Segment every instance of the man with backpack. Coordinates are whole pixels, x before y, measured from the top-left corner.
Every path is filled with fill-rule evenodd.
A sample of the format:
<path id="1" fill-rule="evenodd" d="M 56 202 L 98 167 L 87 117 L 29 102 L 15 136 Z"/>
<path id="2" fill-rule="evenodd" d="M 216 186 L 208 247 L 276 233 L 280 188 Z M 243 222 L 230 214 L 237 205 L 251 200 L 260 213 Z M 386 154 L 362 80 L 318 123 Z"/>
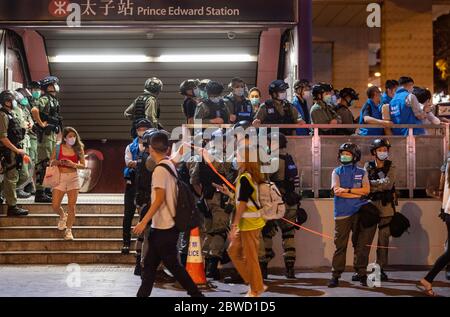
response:
<path id="1" fill-rule="evenodd" d="M 142 234 L 145 230 L 150 221 L 152 221 L 150 231 L 146 243 L 148 243 L 148 251 L 145 256 L 142 274 L 142 283 L 137 294 L 138 297 L 147 297 L 151 294 L 155 280 L 157 268 L 162 261 L 168 270 L 173 274 L 175 278 L 188 293 L 191 297 L 202 297 L 203 295 L 195 284 L 192 279 L 178 260 L 177 245 L 180 230 L 178 217 L 183 215 L 177 215 L 189 210 L 192 206 L 180 205 L 180 202 L 186 202 L 185 198 L 187 193 L 180 190 L 180 182 L 177 177 L 177 172 L 174 165 L 167 156 L 169 149 L 169 138 L 167 134 L 162 132 L 157 132 L 151 136 L 150 145 L 150 154 L 157 165 L 153 171 L 152 180 L 151 205 L 144 218 L 138 223 L 134 229 L 134 234 Z"/>
<path id="2" fill-rule="evenodd" d="M 297 212 L 300 201 L 300 196 L 299 191 L 300 185 L 297 167 L 291 155 L 287 154 L 287 139 L 285 135 L 281 133 L 272 132 L 269 136 L 270 148 L 274 149 L 279 148 L 279 158 L 272 158 L 272 165 L 274 160 L 278 160 L 278 171 L 274 173 L 270 176 L 270 180 L 273 181 L 280 191 L 286 206 L 286 211 L 284 218 L 295 223 L 297 220 Z M 282 235 L 282 243 L 284 251 L 284 258 L 286 271 L 285 272 L 286 278 L 295 279 L 295 270 L 294 268 L 296 259 L 295 236 L 295 231 L 296 227 L 292 224 L 280 219 L 276 220 L 268 221 L 262 231 L 264 252 L 259 252 L 265 255 L 260 256 L 260 264 L 263 278 L 267 279 L 268 272 L 267 271 L 268 264 L 275 256 L 272 246 L 272 239 L 280 228 Z"/>

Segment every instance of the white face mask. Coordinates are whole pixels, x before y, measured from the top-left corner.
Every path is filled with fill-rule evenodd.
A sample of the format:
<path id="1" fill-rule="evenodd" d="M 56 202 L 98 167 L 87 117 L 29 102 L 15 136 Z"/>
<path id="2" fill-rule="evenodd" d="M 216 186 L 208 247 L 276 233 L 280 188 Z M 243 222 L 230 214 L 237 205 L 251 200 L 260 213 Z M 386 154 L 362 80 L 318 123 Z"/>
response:
<path id="1" fill-rule="evenodd" d="M 237 96 L 241 96 L 240 97 L 244 96 L 245 92 L 245 89 L 243 88 L 235 88 L 233 93 Z"/>
<path id="2" fill-rule="evenodd" d="M 76 137 L 71 137 L 69 138 L 65 138 L 66 145 L 67 144 L 71 146 L 75 145 L 76 141 Z"/>
<path id="3" fill-rule="evenodd" d="M 145 133 L 145 131 L 138 131 L 137 134 L 141 139 Z"/>
<path id="4" fill-rule="evenodd" d="M 13 100 L 12 103 L 12 107 L 13 109 L 17 107 L 18 104 L 16 100 Z"/>
<path id="5" fill-rule="evenodd" d="M 201 96 L 201 92 L 200 89 L 196 88 L 195 88 L 193 92 L 195 97 L 200 97 Z"/>
<path id="6" fill-rule="evenodd" d="M 389 155 L 389 153 L 387 152 L 378 152 L 376 153 L 379 160 L 384 161 L 387 159 L 388 159 Z"/>
<path id="7" fill-rule="evenodd" d="M 287 98 L 287 93 L 285 92 L 281 93 L 278 93 L 278 99 L 282 101 L 286 100 Z"/>

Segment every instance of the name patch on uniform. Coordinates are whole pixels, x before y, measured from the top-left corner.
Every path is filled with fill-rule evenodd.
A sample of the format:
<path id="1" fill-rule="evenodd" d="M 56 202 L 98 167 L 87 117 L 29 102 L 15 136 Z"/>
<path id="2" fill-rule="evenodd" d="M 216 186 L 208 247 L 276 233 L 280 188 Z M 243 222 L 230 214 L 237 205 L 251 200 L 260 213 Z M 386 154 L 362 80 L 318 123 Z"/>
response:
<path id="1" fill-rule="evenodd" d="M 267 109 L 267 112 L 270 114 L 274 114 L 275 113 L 275 109 L 271 108 Z"/>

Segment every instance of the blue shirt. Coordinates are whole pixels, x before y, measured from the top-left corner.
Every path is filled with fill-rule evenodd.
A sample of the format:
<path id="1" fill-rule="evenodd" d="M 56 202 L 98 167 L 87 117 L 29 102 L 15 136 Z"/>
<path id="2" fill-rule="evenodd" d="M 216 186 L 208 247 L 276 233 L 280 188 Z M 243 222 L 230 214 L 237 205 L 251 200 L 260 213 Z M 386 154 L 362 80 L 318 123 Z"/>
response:
<path id="1" fill-rule="evenodd" d="M 366 103 L 363 106 L 361 111 L 360 116 L 359 124 L 365 124 L 364 119 L 365 116 L 369 116 L 379 120 L 382 120 L 382 112 L 380 111 L 380 107 L 374 103 L 372 99 L 368 99 Z M 364 136 L 379 136 L 384 135 L 384 129 L 382 128 L 361 128 L 359 132 L 359 135 Z"/>
<path id="2" fill-rule="evenodd" d="M 381 102 L 380 107 L 381 107 L 385 104 L 390 104 L 390 103 L 392 99 L 392 97 L 388 96 L 386 92 L 382 94 L 381 98 Z"/>
<path id="3" fill-rule="evenodd" d="M 307 124 L 311 124 L 311 121 L 309 112 L 306 100 L 301 101 L 299 97 L 295 96 L 293 100 L 293 105 L 298 111 L 302 118 Z M 310 129 L 296 129 L 296 135 L 302 136 L 306 136 L 310 135 Z"/>
<path id="4" fill-rule="evenodd" d="M 412 106 L 407 104 L 406 99 L 411 93 L 402 87 L 400 87 L 396 92 L 395 97 L 391 100 L 390 107 L 391 119 L 394 124 L 408 124 L 412 125 L 416 124 L 419 125 L 423 122 L 416 117 L 412 108 Z M 394 135 L 398 135 L 407 136 L 409 128 L 394 128 L 392 130 Z M 425 130 L 418 128 L 413 130 L 414 135 L 420 135 L 425 134 Z"/>

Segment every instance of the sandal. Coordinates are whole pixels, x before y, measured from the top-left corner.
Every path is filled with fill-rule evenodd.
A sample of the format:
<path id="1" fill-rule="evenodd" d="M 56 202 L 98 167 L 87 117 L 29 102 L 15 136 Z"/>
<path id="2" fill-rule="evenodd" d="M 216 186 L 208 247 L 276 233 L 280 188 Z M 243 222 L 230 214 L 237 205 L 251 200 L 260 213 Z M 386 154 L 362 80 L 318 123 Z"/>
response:
<path id="1" fill-rule="evenodd" d="M 426 287 L 420 280 L 418 284 L 416 284 L 416 288 L 423 292 L 426 296 L 431 297 L 436 297 L 436 294 L 430 286 L 430 288 L 426 288 Z"/>

